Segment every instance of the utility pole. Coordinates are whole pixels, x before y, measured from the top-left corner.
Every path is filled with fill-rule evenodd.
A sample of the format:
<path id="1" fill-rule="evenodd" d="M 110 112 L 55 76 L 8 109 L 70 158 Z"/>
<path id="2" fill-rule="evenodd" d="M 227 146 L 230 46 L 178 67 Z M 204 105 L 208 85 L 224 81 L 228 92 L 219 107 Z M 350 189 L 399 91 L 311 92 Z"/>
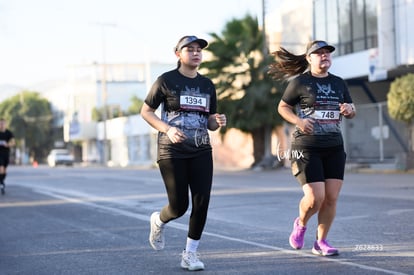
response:
<path id="1" fill-rule="evenodd" d="M 108 146 L 107 137 L 107 121 L 108 117 L 107 112 L 107 75 L 106 52 L 106 27 L 116 27 L 116 24 L 106 23 L 95 23 L 102 27 L 102 69 L 101 84 L 102 94 L 103 116 L 103 149 L 102 154 L 103 152 L 102 161 L 104 166 L 106 166 L 108 161 L 109 150 Z"/>

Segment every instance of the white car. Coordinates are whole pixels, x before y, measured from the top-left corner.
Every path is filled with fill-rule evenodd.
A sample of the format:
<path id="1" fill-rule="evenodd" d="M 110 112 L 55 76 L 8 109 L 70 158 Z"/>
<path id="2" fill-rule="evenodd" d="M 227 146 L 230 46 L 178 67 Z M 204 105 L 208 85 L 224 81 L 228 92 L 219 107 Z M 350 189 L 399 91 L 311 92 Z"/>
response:
<path id="1" fill-rule="evenodd" d="M 54 167 L 58 165 L 63 165 L 72 166 L 74 163 L 74 158 L 73 156 L 68 150 L 64 149 L 53 149 L 49 154 L 47 158 L 48 165 L 51 167 Z"/>

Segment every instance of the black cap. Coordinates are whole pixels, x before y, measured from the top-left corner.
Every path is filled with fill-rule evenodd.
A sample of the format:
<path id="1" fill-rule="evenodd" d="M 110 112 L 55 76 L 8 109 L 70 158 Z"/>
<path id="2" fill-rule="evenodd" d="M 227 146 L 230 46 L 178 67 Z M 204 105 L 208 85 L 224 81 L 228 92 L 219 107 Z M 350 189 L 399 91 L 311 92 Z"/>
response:
<path id="1" fill-rule="evenodd" d="M 175 51 L 181 50 L 181 49 L 190 44 L 194 42 L 197 42 L 200 46 L 201 48 L 205 48 L 208 44 L 209 43 L 205 40 L 192 35 L 193 36 L 185 36 L 180 39 L 176 47 L 175 46 Z"/>
<path id="2" fill-rule="evenodd" d="M 324 41 L 314 41 L 311 45 L 309 49 L 307 50 L 306 55 L 308 55 L 320 49 L 325 48 L 329 50 L 331 52 L 335 51 L 335 47 L 331 45 L 330 45 Z"/>

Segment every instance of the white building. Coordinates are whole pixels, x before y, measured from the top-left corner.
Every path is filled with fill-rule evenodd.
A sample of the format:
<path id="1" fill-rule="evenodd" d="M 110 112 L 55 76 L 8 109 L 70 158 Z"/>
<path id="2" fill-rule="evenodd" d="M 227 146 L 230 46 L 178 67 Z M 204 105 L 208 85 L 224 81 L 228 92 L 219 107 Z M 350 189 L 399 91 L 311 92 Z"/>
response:
<path id="1" fill-rule="evenodd" d="M 155 78 L 166 71 L 174 68 L 175 64 L 146 63 L 148 64 L 108 64 L 104 66 L 97 64 L 73 66 L 66 87 L 60 87 L 66 91 L 67 96 L 65 112 L 64 133 L 65 142 L 76 143 L 81 150 L 81 161 L 88 163 L 95 162 L 121 166 L 151 163 L 154 157 L 151 147 L 151 129 L 142 119 L 139 115 L 129 116 L 120 116 L 119 113 L 125 112 L 131 104 L 131 99 L 134 95 L 143 101 Z M 103 108 L 107 106 L 108 112 L 101 122 L 97 122 L 92 118 L 93 108 Z"/>

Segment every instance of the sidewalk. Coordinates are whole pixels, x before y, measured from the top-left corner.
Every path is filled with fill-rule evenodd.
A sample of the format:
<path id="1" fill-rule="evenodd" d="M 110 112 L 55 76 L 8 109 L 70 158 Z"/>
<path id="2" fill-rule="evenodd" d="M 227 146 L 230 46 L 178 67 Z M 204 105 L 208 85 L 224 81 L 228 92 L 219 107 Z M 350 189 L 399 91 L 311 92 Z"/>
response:
<path id="1" fill-rule="evenodd" d="M 364 164 L 360 163 L 347 163 L 345 168 L 347 172 L 366 173 L 379 173 L 394 174 L 392 173 L 399 174 L 414 174 L 414 169 L 405 170 L 397 168 L 395 163 L 373 163 L 369 164 L 369 163 Z"/>

